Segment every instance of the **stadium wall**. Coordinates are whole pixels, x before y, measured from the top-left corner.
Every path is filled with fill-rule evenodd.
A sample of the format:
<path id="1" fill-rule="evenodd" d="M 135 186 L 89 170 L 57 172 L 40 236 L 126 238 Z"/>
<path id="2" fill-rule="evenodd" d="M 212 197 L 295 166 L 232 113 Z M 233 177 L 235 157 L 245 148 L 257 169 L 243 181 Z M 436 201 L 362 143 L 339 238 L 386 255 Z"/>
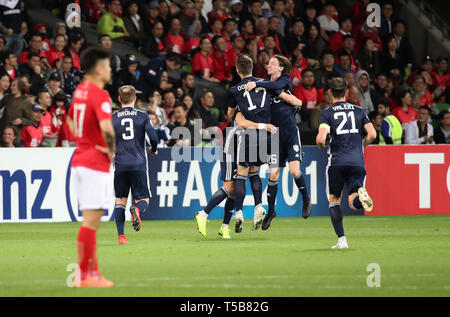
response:
<path id="1" fill-rule="evenodd" d="M 450 146 L 370 146 L 366 149 L 367 187 L 375 202 L 373 215 L 424 214 L 450 213 Z M 7 149 L 3 147 L 0 151 L 0 222 L 58 222 L 77 221 L 81 219 L 76 200 L 76 189 L 73 184 L 70 171 L 70 164 L 74 149 L 66 148 Z M 161 149 L 157 157 L 149 157 L 149 176 L 152 195 L 149 211 L 142 218 L 148 220 L 179 219 L 192 219 L 195 212 L 203 208 L 214 192 L 221 186 L 220 175 L 220 162 L 215 160 L 219 152 L 217 148 L 180 148 L 176 149 Z M 328 161 L 326 151 L 320 151 L 314 146 L 305 146 L 302 168 L 312 200 L 312 216 L 328 216 L 328 203 L 326 195 L 324 173 Z M 280 176 L 276 207 L 278 217 L 301 217 L 301 197 L 287 169 L 282 169 Z M 253 217 L 253 199 L 249 183 L 244 204 L 244 217 Z M 264 185 L 263 204 L 267 206 L 266 189 L 268 178 L 268 168 L 264 165 L 259 172 Z M 348 207 L 346 190 L 344 189 L 342 205 L 345 214 L 362 215 L 364 212 L 353 212 Z M 105 210 L 104 221 L 113 220 L 114 198 L 111 194 L 111 209 Z M 216 208 L 211 214 L 212 219 L 223 218 L 223 208 Z"/>

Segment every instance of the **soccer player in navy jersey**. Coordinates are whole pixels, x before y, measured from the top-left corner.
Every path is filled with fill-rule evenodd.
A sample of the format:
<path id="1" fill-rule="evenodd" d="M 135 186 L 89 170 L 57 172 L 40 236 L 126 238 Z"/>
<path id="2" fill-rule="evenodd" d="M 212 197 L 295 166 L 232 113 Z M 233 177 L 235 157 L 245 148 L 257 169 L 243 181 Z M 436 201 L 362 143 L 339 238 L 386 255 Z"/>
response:
<path id="1" fill-rule="evenodd" d="M 369 213 L 373 207 L 372 200 L 364 187 L 366 174 L 364 159 L 363 146 L 369 145 L 376 137 L 375 129 L 365 113 L 361 108 L 345 101 L 345 97 L 348 84 L 344 78 L 332 78 L 330 85 L 333 104 L 322 112 L 319 123 L 319 131 L 315 141 L 321 150 L 325 147 L 326 138 L 330 133 L 330 146 L 328 151 L 329 157 L 325 175 L 329 205 L 329 211 L 334 229 L 338 237 L 338 243 L 332 248 L 348 248 L 342 221 L 343 215 L 340 209 L 341 193 L 345 183 L 349 188 L 349 206 L 354 210 L 363 208 Z"/>
<path id="2" fill-rule="evenodd" d="M 309 218 L 311 211 L 311 203 L 303 174 L 301 173 L 300 166 L 302 159 L 301 143 L 299 131 L 295 121 L 295 115 L 298 109 L 280 99 L 274 96 L 271 101 L 271 123 L 279 128 L 279 154 L 277 159 L 278 165 L 271 167 L 267 194 L 268 198 L 268 213 L 263 222 L 262 229 L 267 230 L 270 226 L 272 220 L 276 217 L 275 206 L 276 197 L 278 189 L 278 181 L 281 167 L 285 167 L 285 162 L 288 162 L 290 174 L 292 175 L 299 190 L 302 195 L 303 204 L 302 209 L 302 217 Z M 252 82 L 246 85 L 246 91 L 251 91 L 262 87 L 273 91 L 281 89 L 288 94 L 292 94 L 292 85 L 290 77 L 292 66 L 288 59 L 280 55 L 276 55 L 269 60 L 268 69 L 269 81 Z"/>
<path id="3" fill-rule="evenodd" d="M 139 231 L 141 227 L 141 216 L 147 209 L 151 195 L 149 190 L 148 167 L 146 144 L 148 139 L 151 146 L 149 153 L 156 156 L 158 140 L 154 130 L 151 125 L 149 116 L 144 112 L 133 108 L 136 101 L 136 91 L 134 87 L 126 85 L 119 88 L 119 100 L 122 106 L 120 110 L 113 114 L 113 124 L 116 135 L 116 150 L 114 162 L 115 166 L 114 185 L 116 199 L 115 212 L 115 216 L 118 235 L 118 244 L 126 244 L 126 237 L 124 234 L 125 214 L 125 210 L 130 189 L 135 203 L 130 207 L 130 211 L 132 219 L 132 225 L 135 231 Z"/>

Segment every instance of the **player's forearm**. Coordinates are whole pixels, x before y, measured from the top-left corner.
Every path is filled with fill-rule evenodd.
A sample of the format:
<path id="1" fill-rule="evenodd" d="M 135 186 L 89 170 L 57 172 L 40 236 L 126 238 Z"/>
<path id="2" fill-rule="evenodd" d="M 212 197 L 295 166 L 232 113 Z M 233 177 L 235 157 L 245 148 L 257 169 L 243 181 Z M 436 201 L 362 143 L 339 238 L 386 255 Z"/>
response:
<path id="1" fill-rule="evenodd" d="M 148 128 L 146 132 L 148 137 L 149 137 L 151 148 L 153 152 L 155 152 L 157 151 L 158 141 L 156 133 L 154 129 L 152 128 Z"/>
<path id="2" fill-rule="evenodd" d="M 302 105 L 302 101 L 295 96 L 284 92 L 283 92 L 278 96 L 286 102 L 293 106 L 301 107 Z"/>
<path id="3" fill-rule="evenodd" d="M 106 143 L 108 148 L 111 152 L 115 152 L 115 136 L 114 131 L 103 131 L 103 135 L 105 142 Z"/>

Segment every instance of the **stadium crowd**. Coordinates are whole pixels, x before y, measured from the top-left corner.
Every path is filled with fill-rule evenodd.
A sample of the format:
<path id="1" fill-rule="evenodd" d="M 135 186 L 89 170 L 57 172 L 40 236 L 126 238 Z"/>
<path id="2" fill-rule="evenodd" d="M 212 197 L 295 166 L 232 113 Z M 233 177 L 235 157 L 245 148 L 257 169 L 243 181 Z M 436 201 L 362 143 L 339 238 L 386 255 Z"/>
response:
<path id="1" fill-rule="evenodd" d="M 212 10 L 203 15 L 204 0 L 187 1 L 101 0 L 79 0 L 83 20 L 97 25 L 98 45 L 110 51 L 116 41 L 124 41 L 134 46 L 136 53 L 123 56 L 112 54 L 111 59 L 113 78 L 106 88 L 117 108 L 118 87 L 132 84 L 140 94 L 136 107 L 148 113 L 157 132 L 160 147 L 177 145 L 186 146 L 205 146 L 218 144 L 206 128 L 225 130 L 231 120 L 223 107 L 218 107 L 214 89 L 204 89 L 195 95 L 197 81 L 206 81 L 209 86 L 225 90 L 239 81 L 235 68 L 235 58 L 241 54 L 248 54 L 254 62 L 255 77 L 267 78 L 266 70 L 269 59 L 277 53 L 289 57 L 293 65 L 292 80 L 293 92 L 304 104 L 296 119 L 301 129 L 317 130 L 321 111 L 332 103 L 328 91 L 328 80 L 334 77 L 344 77 L 349 85 L 347 100 L 363 108 L 378 131 L 377 144 L 413 144 L 450 143 L 450 77 L 447 56 L 426 57 L 419 66 L 413 62 L 413 47 L 406 36 L 407 23 L 396 18 L 396 6 L 390 1 L 381 1 L 381 27 L 368 27 L 366 23 L 368 0 L 355 1 L 352 10 L 339 13 L 333 1 L 317 0 L 230 0 L 212 0 Z M 73 92 L 83 77 L 78 55 L 87 46 L 83 29 L 74 27 L 69 28 L 66 24 L 48 25 L 43 21 L 33 26 L 27 22 L 24 1 L 18 0 L 0 3 L 0 134 L 3 147 L 75 146 L 74 137 L 65 122 Z M 181 136 L 171 140 L 171 131 L 180 125 L 191 130 L 191 137 Z M 150 59 L 146 65 L 141 65 L 136 57 L 137 51 Z M 55 1 L 56 5 L 62 7 L 73 1 Z M 201 119 L 201 127 L 195 124 L 195 119 Z"/>

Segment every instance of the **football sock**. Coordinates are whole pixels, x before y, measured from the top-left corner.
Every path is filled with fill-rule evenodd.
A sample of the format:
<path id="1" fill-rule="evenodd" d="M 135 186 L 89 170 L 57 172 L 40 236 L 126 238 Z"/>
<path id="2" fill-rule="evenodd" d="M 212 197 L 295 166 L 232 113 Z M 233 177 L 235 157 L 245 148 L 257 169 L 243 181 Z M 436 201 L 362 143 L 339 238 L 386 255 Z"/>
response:
<path id="1" fill-rule="evenodd" d="M 246 177 L 238 174 L 235 177 L 235 207 L 236 211 L 242 210 L 243 206 L 244 199 L 246 194 L 246 186 L 245 181 L 246 183 Z"/>
<path id="2" fill-rule="evenodd" d="M 125 217 L 125 211 L 126 207 L 125 206 L 120 204 L 116 204 L 115 207 L 115 220 L 118 233 L 118 235 L 124 235 Z"/>
<path id="3" fill-rule="evenodd" d="M 250 181 L 253 194 L 255 202 L 255 206 L 256 206 L 262 203 L 262 183 L 258 172 L 253 172 L 255 173 L 250 173 L 248 176 Z"/>
<path id="4" fill-rule="evenodd" d="M 210 200 L 207 205 L 203 210 L 206 214 L 209 214 L 212 210 L 214 208 L 222 202 L 229 194 L 227 190 L 223 187 L 222 187 L 214 193 L 214 194 Z"/>
<path id="5" fill-rule="evenodd" d="M 223 224 L 225 225 L 229 225 L 230 222 L 233 214 L 235 205 L 235 201 L 234 198 L 232 198 L 228 197 L 225 203 L 224 213 Z"/>
<path id="6" fill-rule="evenodd" d="M 294 178 L 295 182 L 298 188 L 302 195 L 303 199 L 303 201 L 308 201 L 310 200 L 306 186 L 305 180 L 303 175 L 301 172 L 296 176 Z"/>
<path id="7" fill-rule="evenodd" d="M 141 200 L 137 202 L 134 206 L 138 208 L 139 210 L 140 217 L 142 218 L 142 216 L 145 212 L 147 210 L 148 204 L 146 201 L 147 200 Z"/>
<path id="8" fill-rule="evenodd" d="M 269 179 L 268 186 L 267 194 L 268 204 L 268 213 L 272 213 L 275 211 L 274 207 L 275 205 L 276 197 L 278 189 L 278 181 L 270 181 Z"/>
<path id="9" fill-rule="evenodd" d="M 94 237 L 95 239 L 95 248 L 94 250 L 92 262 L 91 261 L 90 273 L 94 275 L 100 276 L 100 273 L 98 269 L 98 261 L 97 248 L 96 237 Z"/>
<path id="10" fill-rule="evenodd" d="M 81 273 L 81 279 L 86 279 L 88 272 L 91 268 L 95 250 L 96 248 L 96 230 L 91 229 L 83 226 L 81 226 L 78 234 L 77 241 L 78 257 L 78 261 Z"/>
<path id="11" fill-rule="evenodd" d="M 330 215 L 331 217 L 331 221 L 333 225 L 335 231 L 338 237 L 339 238 L 343 236 L 344 236 L 343 219 L 343 215 L 340 208 L 340 205 L 330 205 L 329 210 Z"/>
<path id="12" fill-rule="evenodd" d="M 363 209 L 362 203 L 360 201 L 359 196 L 356 196 L 352 203 L 353 207 L 357 209 Z"/>

